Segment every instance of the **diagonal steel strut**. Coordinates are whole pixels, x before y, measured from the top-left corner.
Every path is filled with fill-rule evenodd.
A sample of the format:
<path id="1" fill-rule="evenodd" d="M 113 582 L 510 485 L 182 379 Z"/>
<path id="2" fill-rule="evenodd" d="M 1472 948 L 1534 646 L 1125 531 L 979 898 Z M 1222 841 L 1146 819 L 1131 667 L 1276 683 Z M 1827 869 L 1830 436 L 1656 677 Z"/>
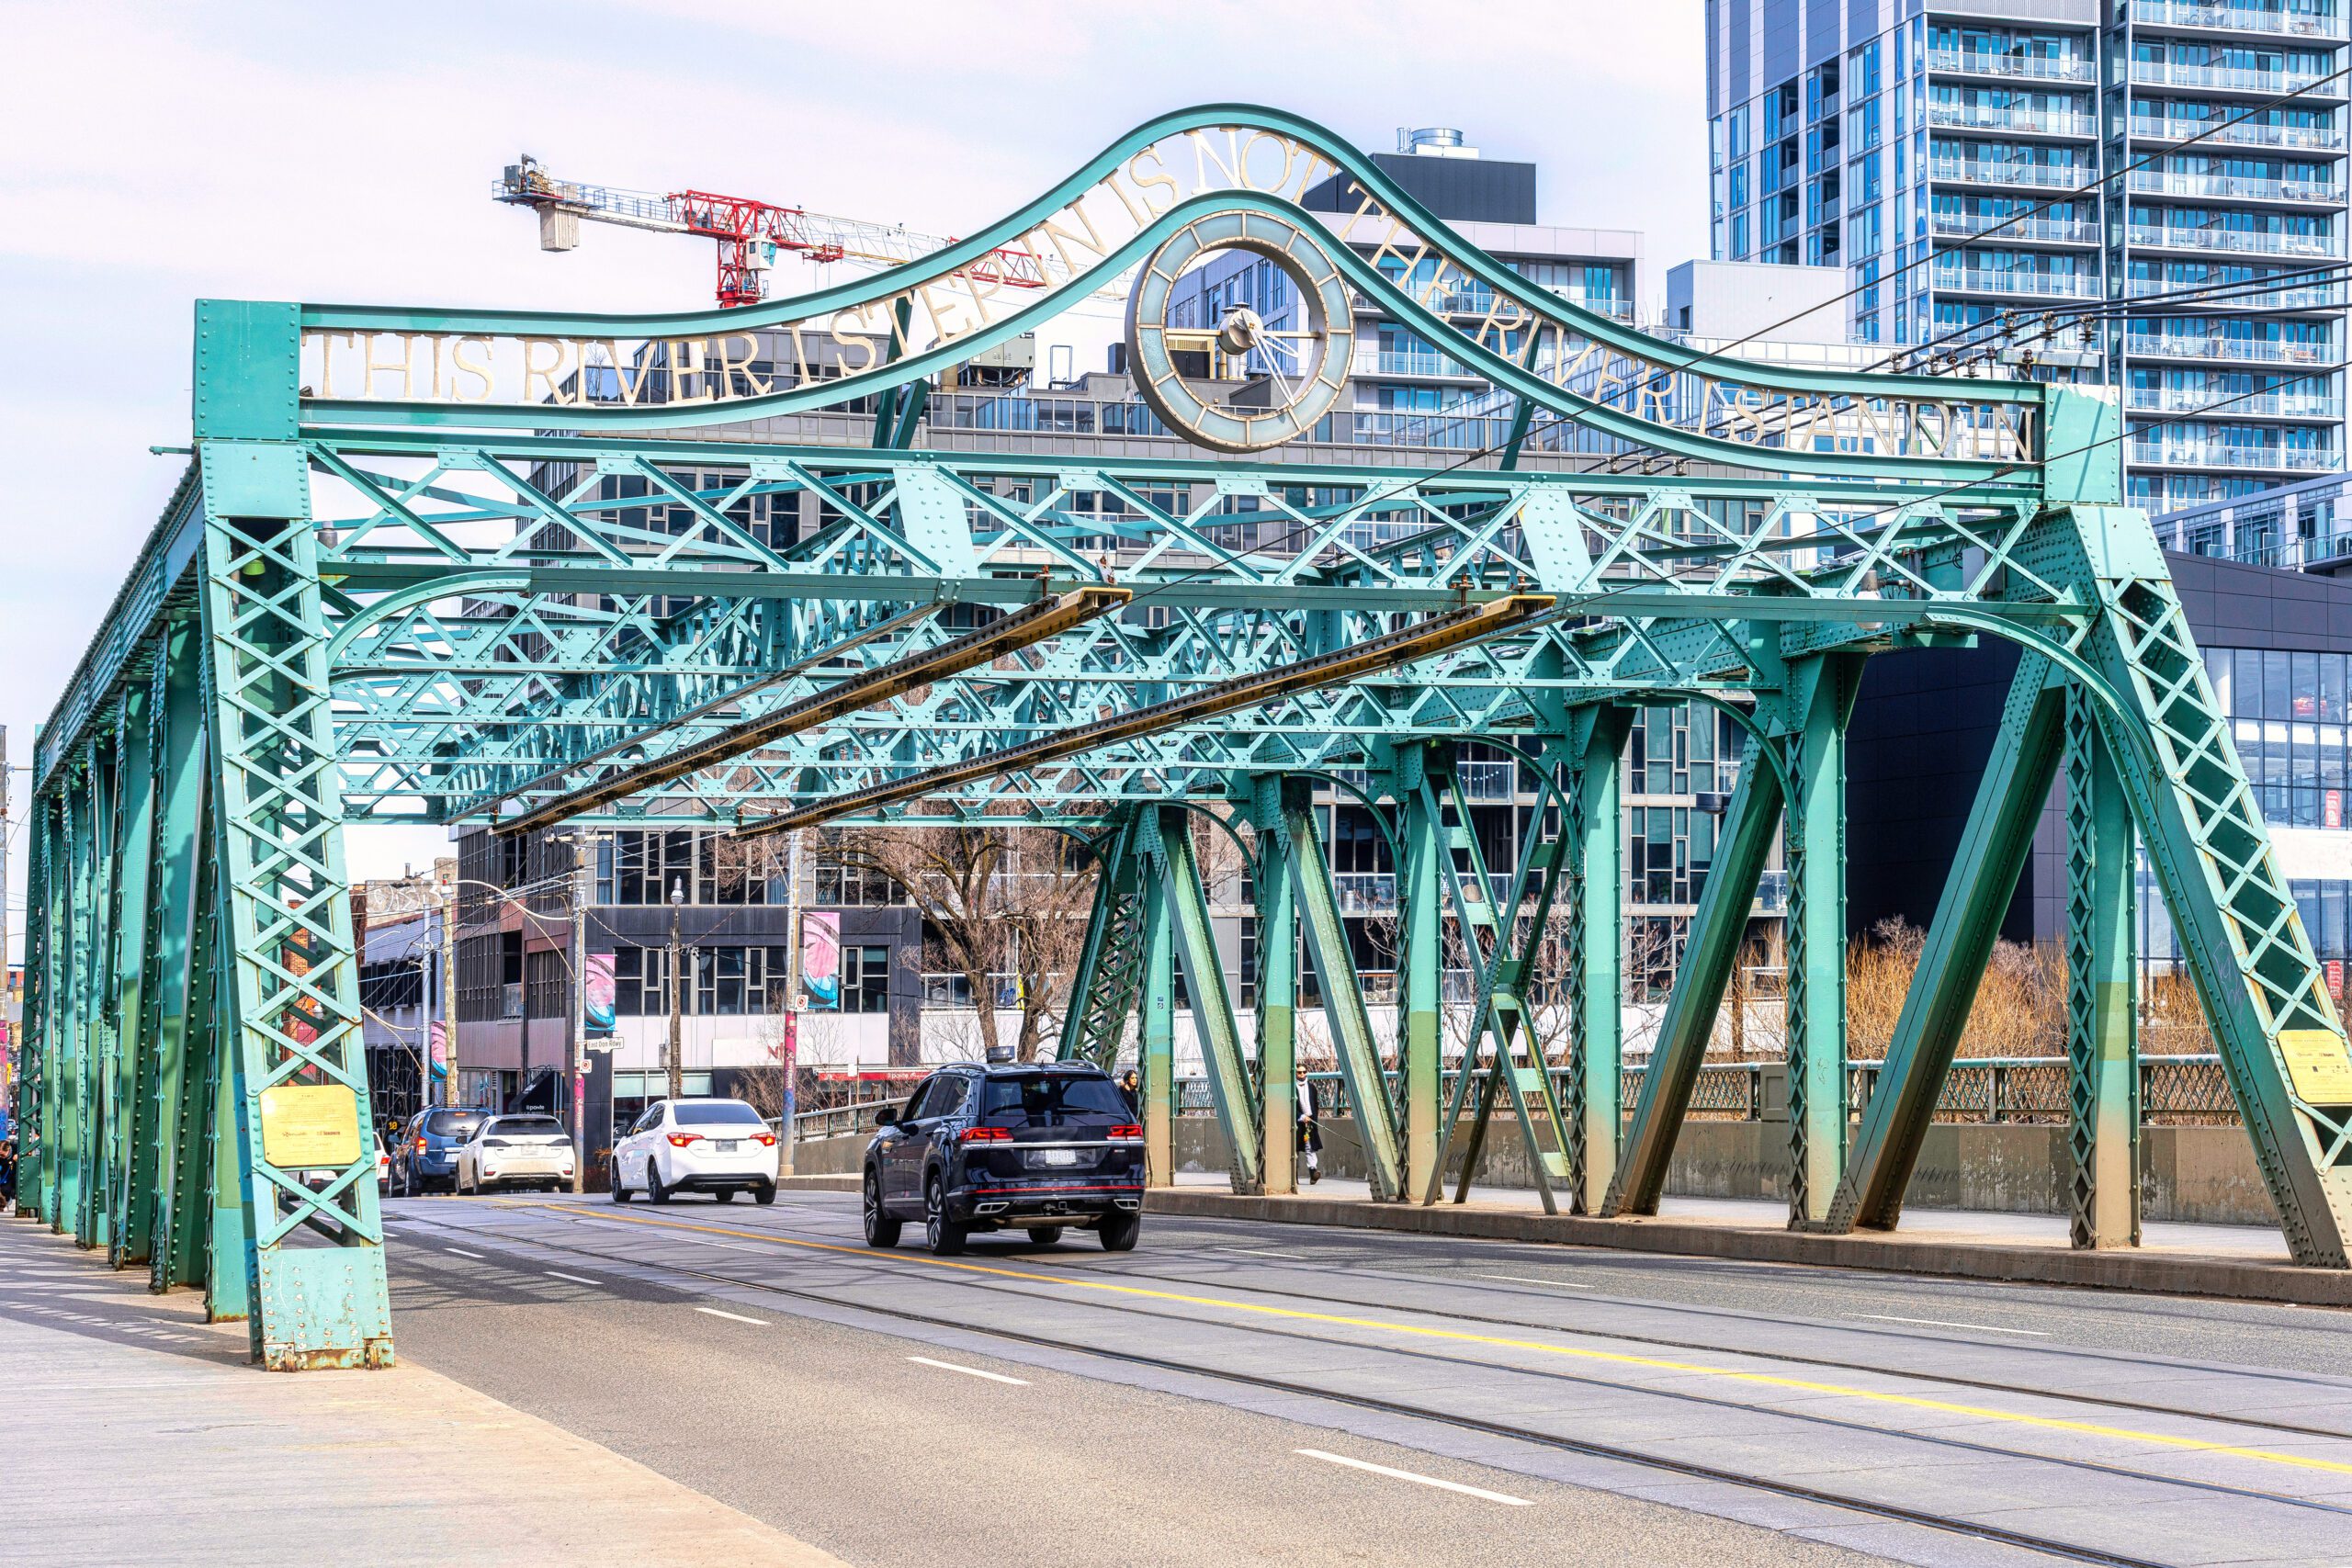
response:
<path id="1" fill-rule="evenodd" d="M 825 723 L 1048 638 L 1125 604 L 1133 595 L 1129 589 L 1097 585 L 1037 602 L 920 657 L 897 662 L 837 683 L 774 712 L 733 725 L 668 753 L 559 796 L 494 826 L 493 832 L 509 836 L 551 826 L 579 813 L 720 763 L 782 737 Z"/>
<path id="2" fill-rule="evenodd" d="M 1198 693 L 1041 738 L 1035 741 L 838 795 L 814 805 L 739 826 L 730 836 L 748 838 L 802 828 L 1127 739 L 1177 728 L 1217 715 L 1376 673 L 1457 646 L 1521 628 L 1554 606 L 1553 595 L 1511 594 L 1469 609 L 1453 612 L 1331 654 L 1216 683 Z"/>

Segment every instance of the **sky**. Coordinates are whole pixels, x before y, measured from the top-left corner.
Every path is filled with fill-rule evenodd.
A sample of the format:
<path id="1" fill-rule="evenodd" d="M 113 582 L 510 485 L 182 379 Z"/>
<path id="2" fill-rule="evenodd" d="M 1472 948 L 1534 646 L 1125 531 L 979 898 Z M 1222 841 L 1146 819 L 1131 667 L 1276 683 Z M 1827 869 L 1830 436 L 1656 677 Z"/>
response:
<path id="1" fill-rule="evenodd" d="M 1391 150 L 1398 126 L 1453 125 L 1489 156 L 1537 162 L 1541 221 L 1645 232 L 1645 312 L 1657 309 L 1666 267 L 1705 249 L 1702 0 L 1460 0 L 1444 7 L 1255 0 L 1111 6 L 1026 0 L 805 5 L 786 0 L 575 0 L 569 4 L 406 0 L 399 6 L 0 3 L 13 65 L 0 110 L 0 716 L 19 765 L 177 479 L 184 459 L 148 451 L 187 439 L 192 301 L 206 298 L 616 310 L 681 309 L 708 302 L 713 264 L 708 242 L 588 225 L 577 252 L 542 254 L 530 216 L 490 199 L 500 167 L 526 151 L 560 177 L 661 191 L 694 186 L 944 234 L 966 234 L 1014 209 L 1139 121 L 1195 102 L 1257 102 L 1301 113 L 1370 151 Z M 384 876 L 447 851 L 441 830 L 353 831 L 351 874 Z M 10 774 L 9 953 L 20 952 L 28 773 Z"/>

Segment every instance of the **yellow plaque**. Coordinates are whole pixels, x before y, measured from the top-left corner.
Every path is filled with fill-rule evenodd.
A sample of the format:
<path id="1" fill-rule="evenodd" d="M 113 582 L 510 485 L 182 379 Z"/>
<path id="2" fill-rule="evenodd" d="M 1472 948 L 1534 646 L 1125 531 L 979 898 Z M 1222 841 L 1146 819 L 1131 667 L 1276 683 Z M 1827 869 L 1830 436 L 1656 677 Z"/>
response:
<path id="1" fill-rule="evenodd" d="M 283 1169 L 345 1168 L 359 1160 L 361 1150 L 356 1097 L 351 1088 L 339 1084 L 320 1085 L 282 1085 L 262 1090 L 259 1100 L 263 1155 L 267 1163 Z"/>
<path id="2" fill-rule="evenodd" d="M 2342 1036 L 2326 1030 L 2290 1030 L 2279 1032 L 2278 1043 L 2288 1066 L 2291 1088 L 2299 1098 L 2311 1104 L 2331 1106 L 2352 1105 L 2352 1057 Z"/>

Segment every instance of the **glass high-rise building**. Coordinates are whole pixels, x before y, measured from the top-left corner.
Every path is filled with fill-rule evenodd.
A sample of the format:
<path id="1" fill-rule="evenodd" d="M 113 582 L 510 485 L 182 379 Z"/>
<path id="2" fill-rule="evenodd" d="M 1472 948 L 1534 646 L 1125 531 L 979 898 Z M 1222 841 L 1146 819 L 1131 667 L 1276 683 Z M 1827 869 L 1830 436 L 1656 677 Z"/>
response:
<path id="1" fill-rule="evenodd" d="M 1719 259 L 1843 265 L 1854 336 L 1897 352 L 1988 355 L 2031 377 L 2116 386 L 2127 415 L 2130 496 L 2153 513 L 2222 500 L 2342 467 L 2345 291 L 2347 28 L 2343 0 L 1707 0 L 1713 253 Z"/>

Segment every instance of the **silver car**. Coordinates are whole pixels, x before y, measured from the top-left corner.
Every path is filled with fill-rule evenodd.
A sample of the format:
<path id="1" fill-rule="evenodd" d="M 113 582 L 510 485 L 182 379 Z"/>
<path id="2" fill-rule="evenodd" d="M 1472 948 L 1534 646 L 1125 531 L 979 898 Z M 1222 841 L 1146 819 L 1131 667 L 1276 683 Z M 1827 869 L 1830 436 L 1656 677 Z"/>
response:
<path id="1" fill-rule="evenodd" d="M 571 1134 L 557 1117 L 541 1113 L 520 1113 L 485 1118 L 458 1152 L 454 1184 L 460 1193 L 479 1193 L 503 1189 L 537 1188 L 548 1191 L 570 1188 L 576 1165 Z"/>

